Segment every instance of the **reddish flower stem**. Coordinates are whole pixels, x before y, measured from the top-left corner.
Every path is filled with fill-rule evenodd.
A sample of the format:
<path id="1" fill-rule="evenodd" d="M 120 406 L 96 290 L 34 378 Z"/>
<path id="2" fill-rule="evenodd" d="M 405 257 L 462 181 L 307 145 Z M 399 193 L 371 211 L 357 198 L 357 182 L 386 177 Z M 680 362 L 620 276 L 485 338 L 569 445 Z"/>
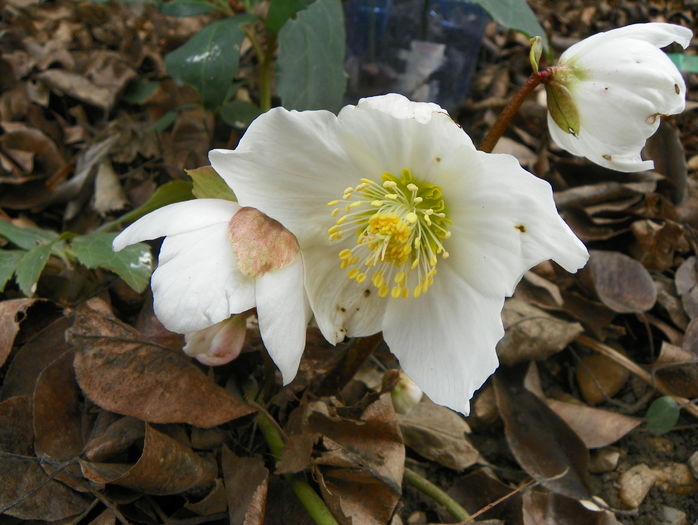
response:
<path id="1" fill-rule="evenodd" d="M 500 113 L 496 121 L 486 136 L 479 148 L 483 152 L 491 153 L 500 138 L 509 126 L 512 120 L 529 94 L 540 84 L 548 80 L 553 71 L 549 68 L 537 73 L 532 74 L 524 85 L 517 91 L 509 102 Z"/>

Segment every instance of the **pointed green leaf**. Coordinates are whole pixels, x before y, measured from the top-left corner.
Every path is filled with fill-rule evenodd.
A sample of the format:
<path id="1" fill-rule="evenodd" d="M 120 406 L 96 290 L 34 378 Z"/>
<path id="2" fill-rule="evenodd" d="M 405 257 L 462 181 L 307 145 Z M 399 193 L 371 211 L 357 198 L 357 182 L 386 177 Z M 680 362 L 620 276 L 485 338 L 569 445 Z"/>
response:
<path id="1" fill-rule="evenodd" d="M 341 107 L 346 84 L 346 75 L 343 68 L 345 53 L 345 36 L 343 12 L 340 0 L 316 0 L 313 4 L 298 13 L 296 19 L 290 20 L 284 25 L 279 34 L 278 80 L 277 89 L 285 108 L 301 110 L 316 109 L 326 109 L 337 112 Z"/>
<path id="2" fill-rule="evenodd" d="M 38 245 L 54 240 L 58 236 L 56 233 L 35 228 L 21 228 L 12 224 L 8 221 L 0 219 L 0 237 L 4 237 L 17 246 L 26 250 L 30 250 Z"/>
<path id="3" fill-rule="evenodd" d="M 580 128 L 579 112 L 571 94 L 567 87 L 561 82 L 553 80 L 545 84 L 548 110 L 555 123 L 567 134 L 578 135 Z"/>
<path id="4" fill-rule="evenodd" d="M 549 47 L 548 40 L 544 30 L 538 21 L 535 14 L 525 0 L 473 0 L 473 3 L 479 4 L 492 18 L 495 21 L 506 28 L 513 29 L 521 32 L 530 37 L 540 36 L 543 40 L 545 47 Z"/>
<path id="5" fill-rule="evenodd" d="M 31 249 L 23 254 L 17 265 L 15 273 L 17 283 L 22 293 L 26 296 L 31 296 L 35 293 L 37 283 L 49 257 L 53 244 L 50 242 Z"/>
<path id="6" fill-rule="evenodd" d="M 21 259 L 26 252 L 18 250 L 0 250 L 0 292 L 4 291 L 5 286 L 15 272 L 16 269 Z"/>
<path id="7" fill-rule="evenodd" d="M 193 188 L 192 193 L 198 198 L 210 198 L 223 199 L 233 201 L 237 200 L 232 190 L 211 166 L 202 167 L 184 171 L 193 179 Z"/>
<path id="8" fill-rule="evenodd" d="M 295 15 L 299 11 L 309 6 L 314 0 L 271 0 L 266 20 L 266 26 L 270 31 L 277 32 L 281 29 L 288 19 Z"/>
<path id="9" fill-rule="evenodd" d="M 130 287 L 139 292 L 143 291 L 147 285 L 152 272 L 153 260 L 148 244 L 140 243 L 129 246 L 118 252 L 113 252 L 112 243 L 117 233 L 94 233 L 89 235 L 74 237 L 71 246 L 78 260 L 88 269 L 105 268 L 119 275 Z"/>
<path id="10" fill-rule="evenodd" d="M 250 17 L 237 16 L 214 22 L 197 33 L 183 45 L 167 55 L 165 61 L 168 73 L 176 80 L 194 87 L 200 94 L 203 106 L 208 110 L 215 110 L 223 103 L 237 70 L 242 42 L 245 35 L 239 24 L 250 22 Z"/>

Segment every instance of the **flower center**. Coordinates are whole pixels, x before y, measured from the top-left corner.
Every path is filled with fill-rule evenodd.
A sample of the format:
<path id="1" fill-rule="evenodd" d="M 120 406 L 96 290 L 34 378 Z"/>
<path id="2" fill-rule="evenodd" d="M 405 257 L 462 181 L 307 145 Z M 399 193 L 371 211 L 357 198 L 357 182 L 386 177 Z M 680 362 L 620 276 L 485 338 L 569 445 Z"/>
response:
<path id="1" fill-rule="evenodd" d="M 346 189 L 342 198 L 328 203 L 333 209 L 331 215 L 338 218 L 335 225 L 328 229 L 329 238 L 334 241 L 344 239 L 353 234 L 356 239 L 355 247 L 339 251 L 340 267 L 347 270 L 347 277 L 361 283 L 368 279 L 378 291 L 380 298 L 389 295 L 394 298 L 414 296 L 418 297 L 433 284 L 438 256 L 446 259 L 449 255 L 442 242 L 451 236 L 448 227 L 451 223 L 446 214 L 446 206 L 440 186 L 418 182 L 409 170 L 403 169 L 400 179 L 388 172 L 382 174 L 380 182 L 360 178 L 360 184 Z"/>

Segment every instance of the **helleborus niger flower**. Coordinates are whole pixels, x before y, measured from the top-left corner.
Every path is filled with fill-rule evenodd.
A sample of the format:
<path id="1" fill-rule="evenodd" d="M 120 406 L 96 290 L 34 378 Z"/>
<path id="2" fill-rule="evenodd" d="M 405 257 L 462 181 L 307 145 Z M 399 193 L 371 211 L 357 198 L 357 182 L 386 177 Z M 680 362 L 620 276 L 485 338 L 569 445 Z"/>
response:
<path id="1" fill-rule="evenodd" d="M 391 399 L 395 412 L 399 414 L 408 414 L 422 400 L 423 392 L 416 383 L 414 383 L 404 372 L 393 369 L 387 371 L 383 377 L 383 388 L 389 387 Z"/>
<path id="2" fill-rule="evenodd" d="M 657 131 L 661 116 L 679 113 L 685 108 L 686 87 L 680 72 L 661 48 L 675 42 L 686 48 L 692 37 L 691 30 L 677 25 L 662 23 L 647 23 L 628 26 L 594 35 L 572 46 L 562 54 L 557 65 L 552 68 L 552 77 L 546 84 L 548 104 L 548 124 L 551 135 L 557 145 L 575 155 L 582 156 L 602 166 L 624 172 L 641 171 L 654 168 L 653 161 L 642 161 L 641 151 L 647 139 Z"/>
<path id="3" fill-rule="evenodd" d="M 151 279 L 155 314 L 165 327 L 172 331 L 185 334 L 205 329 L 256 306 L 261 336 L 270 355 L 281 371 L 285 383 L 291 382 L 296 373 L 305 342 L 305 334 L 308 317 L 303 282 L 303 266 L 295 238 L 275 221 L 250 208 L 243 208 L 235 202 L 217 199 L 198 199 L 165 206 L 143 217 L 128 227 L 114 239 L 113 246 L 116 252 L 131 244 L 164 236 L 159 256 L 159 264 Z"/>
<path id="4" fill-rule="evenodd" d="M 254 207 L 280 222 L 298 238 L 304 261 L 306 290 L 320 331 L 332 343 L 383 331 L 383 337 L 409 377 L 436 402 L 466 413 L 470 396 L 497 367 L 495 344 L 504 335 L 500 315 L 505 296 L 510 295 L 523 273 L 536 264 L 552 257 L 569 271 L 575 271 L 587 261 L 587 251 L 556 212 L 550 185 L 522 169 L 514 156 L 479 153 L 463 130 L 438 105 L 412 102 L 397 94 L 362 99 L 357 106 L 346 106 L 337 116 L 327 111 L 299 112 L 276 108 L 255 119 L 234 151 L 215 150 L 210 153 L 211 164 L 233 189 L 241 204 Z"/>
<path id="5" fill-rule="evenodd" d="M 246 321 L 244 316 L 234 315 L 229 318 L 206 328 L 185 334 L 185 345 L 182 350 L 188 355 L 195 358 L 203 364 L 210 366 L 222 365 L 230 362 L 238 357 L 243 347 L 246 334 Z"/>

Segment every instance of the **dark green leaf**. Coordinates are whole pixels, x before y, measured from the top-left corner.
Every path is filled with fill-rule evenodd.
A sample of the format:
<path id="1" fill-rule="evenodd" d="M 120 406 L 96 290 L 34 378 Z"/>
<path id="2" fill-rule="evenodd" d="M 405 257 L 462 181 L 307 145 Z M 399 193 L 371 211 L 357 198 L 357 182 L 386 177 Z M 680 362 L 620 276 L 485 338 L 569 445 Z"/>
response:
<path id="1" fill-rule="evenodd" d="M 489 13 L 493 20 L 506 28 L 513 29 L 521 32 L 530 38 L 537 36 L 541 37 L 546 48 L 549 46 L 548 40 L 544 30 L 538 21 L 535 14 L 531 9 L 525 0 L 473 0 L 474 3 L 478 4 Z"/>
<path id="2" fill-rule="evenodd" d="M 231 189 L 214 169 L 210 165 L 198 168 L 184 171 L 193 179 L 193 188 L 192 193 L 198 198 L 212 198 L 236 201 L 236 197 Z"/>
<path id="3" fill-rule="evenodd" d="M 176 80 L 194 87 L 200 94 L 203 106 L 209 110 L 216 110 L 223 102 L 237 70 L 241 45 L 245 35 L 239 24 L 250 19 L 241 17 L 232 17 L 212 23 L 197 33 L 183 45 L 167 55 L 165 60 L 168 73 Z"/>
<path id="4" fill-rule="evenodd" d="M 26 252 L 17 250 L 0 250 L 0 292 L 4 291 L 5 286 L 15 272 L 17 265 Z"/>
<path id="5" fill-rule="evenodd" d="M 74 237 L 71 246 L 78 260 L 86 267 L 90 269 L 99 268 L 105 268 L 112 271 L 121 277 L 130 287 L 139 292 L 143 291 L 147 286 L 152 270 L 152 256 L 148 245 L 141 243 L 129 246 L 118 252 L 113 252 L 112 243 L 117 233 L 94 233 L 89 235 Z"/>
<path id="6" fill-rule="evenodd" d="M 35 228 L 20 228 L 7 221 L 0 219 L 0 236 L 4 237 L 17 246 L 26 250 L 29 250 L 41 244 L 52 241 L 57 237 L 56 233 Z"/>
<path id="7" fill-rule="evenodd" d="M 322 109 L 336 111 L 341 107 L 346 83 L 346 75 L 343 68 L 345 53 L 345 37 L 343 11 L 340 0 L 317 0 L 306 9 L 299 12 L 295 20 L 289 20 L 283 27 L 279 34 L 278 82 L 277 89 L 284 107 L 297 110 Z"/>
<path id="8" fill-rule="evenodd" d="M 281 29 L 288 19 L 295 15 L 299 11 L 309 6 L 314 0 L 271 0 L 271 1 L 266 20 L 266 26 L 270 31 L 277 32 Z"/>
<path id="9" fill-rule="evenodd" d="M 36 290 L 36 285 L 49 257 L 53 244 L 51 242 L 35 247 L 24 253 L 18 263 L 15 272 L 17 284 L 24 295 L 29 296 L 33 295 Z"/>
<path id="10" fill-rule="evenodd" d="M 664 396 L 655 400 L 649 408 L 645 416 L 648 429 L 653 435 L 660 435 L 670 431 L 678 421 L 680 410 L 679 406 L 673 398 L 669 396 Z"/>
<path id="11" fill-rule="evenodd" d="M 139 105 L 144 103 L 153 93 L 160 84 L 158 82 L 150 81 L 139 81 L 130 85 L 129 87 L 123 96 L 123 100 L 131 104 Z"/>
<path id="12" fill-rule="evenodd" d="M 259 107 L 249 102 L 239 101 L 231 101 L 223 105 L 220 112 L 223 120 L 231 126 L 239 128 L 246 128 L 260 113 Z"/>
<path id="13" fill-rule="evenodd" d="M 186 17 L 195 16 L 211 12 L 215 9 L 212 5 L 204 0 L 176 0 L 168 2 L 159 2 L 158 7 L 161 12 L 169 16 L 178 17 Z"/>
<path id="14" fill-rule="evenodd" d="M 169 204 L 183 201 L 190 200 L 194 197 L 192 193 L 192 183 L 185 181 L 171 181 L 159 187 L 153 194 L 147 202 L 135 209 L 120 217 L 114 221 L 101 227 L 99 231 L 107 231 L 123 224 L 132 222 L 152 211 Z"/>

